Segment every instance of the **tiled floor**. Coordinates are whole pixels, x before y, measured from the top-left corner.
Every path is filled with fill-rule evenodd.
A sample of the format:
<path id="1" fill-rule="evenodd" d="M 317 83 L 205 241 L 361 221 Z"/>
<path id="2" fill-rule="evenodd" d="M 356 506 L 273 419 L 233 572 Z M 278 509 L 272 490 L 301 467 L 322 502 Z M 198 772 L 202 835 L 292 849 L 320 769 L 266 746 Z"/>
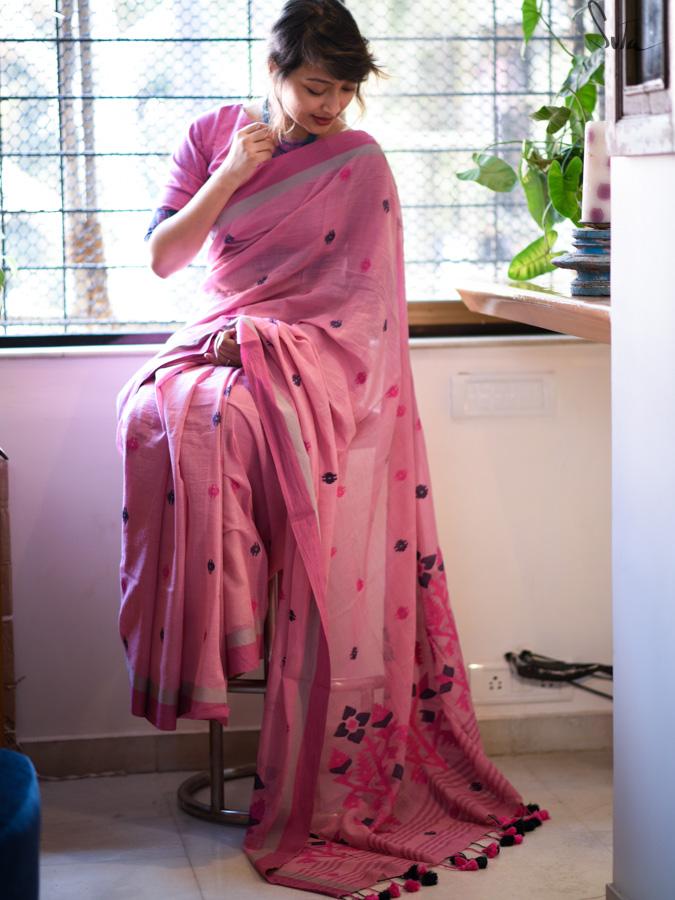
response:
<path id="1" fill-rule="evenodd" d="M 305 900 L 318 895 L 270 885 L 261 880 L 240 849 L 244 830 L 214 825 L 191 818 L 177 809 L 174 790 L 187 774 L 169 773 L 42 783 L 43 841 L 41 880 L 41 900 L 262 900 Z M 611 831 L 612 782 L 610 753 L 601 751 L 494 757 L 496 763 L 520 790 L 526 802 L 536 802 L 551 812 L 551 821 L 527 836 L 523 845 L 507 849 L 484 870 L 475 872 L 440 870 L 439 886 L 423 890 L 434 900 L 603 900 L 606 883 L 611 881 L 612 836 Z M 236 805 L 245 783 L 241 782 L 228 793 L 228 801 Z"/>

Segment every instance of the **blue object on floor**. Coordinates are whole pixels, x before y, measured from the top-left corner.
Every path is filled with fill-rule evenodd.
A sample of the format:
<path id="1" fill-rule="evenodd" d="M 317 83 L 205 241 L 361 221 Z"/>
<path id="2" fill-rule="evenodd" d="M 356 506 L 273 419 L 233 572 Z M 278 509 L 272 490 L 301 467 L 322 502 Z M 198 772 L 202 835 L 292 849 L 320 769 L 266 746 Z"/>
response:
<path id="1" fill-rule="evenodd" d="M 29 758 L 17 752 L 1 749 L 0 755 L 0 892 L 3 900 L 38 900 L 39 887 L 40 797 L 36 772 Z"/>

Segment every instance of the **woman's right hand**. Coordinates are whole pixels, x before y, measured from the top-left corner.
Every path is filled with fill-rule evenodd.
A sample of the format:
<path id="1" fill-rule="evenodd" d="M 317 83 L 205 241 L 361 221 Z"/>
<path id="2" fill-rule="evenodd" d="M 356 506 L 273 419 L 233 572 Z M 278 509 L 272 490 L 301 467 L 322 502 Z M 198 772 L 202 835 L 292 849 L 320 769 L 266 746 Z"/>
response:
<path id="1" fill-rule="evenodd" d="M 275 144 L 270 127 L 260 122 L 254 122 L 235 133 L 229 152 L 221 167 L 222 177 L 226 177 L 240 187 L 250 179 L 261 164 L 271 159 L 275 148 Z"/>

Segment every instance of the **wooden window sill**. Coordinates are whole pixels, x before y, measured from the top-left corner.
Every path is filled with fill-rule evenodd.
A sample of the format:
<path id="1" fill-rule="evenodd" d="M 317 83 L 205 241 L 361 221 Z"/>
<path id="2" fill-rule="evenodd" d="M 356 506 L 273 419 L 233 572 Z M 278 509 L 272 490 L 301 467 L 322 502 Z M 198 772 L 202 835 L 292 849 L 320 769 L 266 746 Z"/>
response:
<path id="1" fill-rule="evenodd" d="M 476 314 L 504 319 L 604 343 L 611 343 L 611 311 L 610 298 L 572 297 L 534 285 L 522 284 L 497 284 L 473 282 L 467 282 L 454 286 L 468 309 Z"/>

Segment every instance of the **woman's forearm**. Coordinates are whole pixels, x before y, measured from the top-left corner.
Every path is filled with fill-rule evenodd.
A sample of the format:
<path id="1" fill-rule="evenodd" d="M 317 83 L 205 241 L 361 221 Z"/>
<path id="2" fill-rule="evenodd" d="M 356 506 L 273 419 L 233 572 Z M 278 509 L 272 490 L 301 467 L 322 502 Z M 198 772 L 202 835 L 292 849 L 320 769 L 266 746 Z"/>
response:
<path id="1" fill-rule="evenodd" d="M 161 222 L 154 231 L 149 241 L 150 265 L 154 273 L 161 277 L 165 278 L 188 265 L 200 250 L 219 214 L 239 185 L 237 179 L 225 168 L 221 166 L 180 211 Z"/>

